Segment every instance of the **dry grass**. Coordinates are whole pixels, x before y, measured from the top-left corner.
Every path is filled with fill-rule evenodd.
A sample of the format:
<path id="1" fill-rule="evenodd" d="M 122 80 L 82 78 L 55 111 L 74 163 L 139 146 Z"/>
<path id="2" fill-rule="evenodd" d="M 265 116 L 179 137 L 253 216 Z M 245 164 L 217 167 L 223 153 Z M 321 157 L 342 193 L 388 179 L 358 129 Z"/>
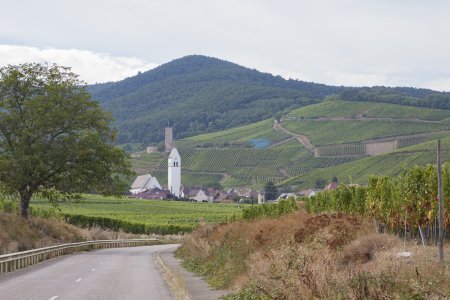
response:
<path id="1" fill-rule="evenodd" d="M 176 235 L 166 236 L 159 236 L 139 235 L 102 229 L 98 226 L 94 226 L 88 229 L 76 227 L 57 219 L 46 219 L 33 217 L 27 222 L 19 215 L 12 213 L 0 213 L 0 254 L 10 253 L 65 243 L 77 242 L 91 240 L 104 240 L 127 239 L 146 238 L 153 237 L 170 241 L 176 241 L 182 238 Z"/>
<path id="2" fill-rule="evenodd" d="M 412 257 L 408 259 L 398 258 L 397 253 L 404 251 L 403 243 L 394 236 L 374 233 L 372 224 L 358 217 L 337 214 L 325 215 L 310 215 L 304 212 L 298 212 L 284 217 L 260 220 L 253 222 L 238 222 L 227 224 L 202 226 L 184 239 L 179 252 L 189 268 L 205 276 L 217 287 L 230 287 L 239 293 L 229 299 L 309 299 L 313 298 L 338 299 L 389 299 L 396 298 L 433 299 L 450 298 L 450 263 L 445 267 L 437 263 L 437 248 L 411 246 Z M 450 259 L 450 252 L 447 247 L 446 257 Z"/>

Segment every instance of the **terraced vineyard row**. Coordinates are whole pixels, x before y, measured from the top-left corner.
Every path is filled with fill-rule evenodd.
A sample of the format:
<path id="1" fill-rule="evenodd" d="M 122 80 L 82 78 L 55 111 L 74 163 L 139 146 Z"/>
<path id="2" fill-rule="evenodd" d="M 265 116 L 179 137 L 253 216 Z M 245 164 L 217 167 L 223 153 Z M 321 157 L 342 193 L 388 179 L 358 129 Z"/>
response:
<path id="1" fill-rule="evenodd" d="M 366 158 L 328 168 L 316 169 L 306 174 L 291 178 L 282 182 L 281 185 L 297 185 L 301 188 L 314 187 L 317 178 L 322 178 L 330 180 L 335 176 L 343 183 L 350 183 L 350 178 L 353 183 L 358 183 L 362 184 L 366 182 L 368 175 L 374 174 L 381 175 L 395 176 L 401 173 L 404 166 L 410 166 L 415 164 L 422 165 L 429 163 L 435 163 L 436 159 L 435 146 L 436 148 L 436 141 L 431 141 L 426 143 L 400 149 L 395 152 Z M 450 137 L 442 139 L 442 161 L 450 161 Z"/>
<path id="2" fill-rule="evenodd" d="M 343 164 L 356 160 L 361 158 L 360 157 L 354 156 L 347 156 L 345 157 L 313 157 L 305 159 L 298 161 L 293 165 L 289 166 L 285 168 L 289 175 L 290 176 L 295 176 L 307 173 L 316 169 L 326 168 Z"/>
<path id="3" fill-rule="evenodd" d="M 249 142 L 256 139 L 263 140 L 267 141 L 267 145 L 275 143 L 290 137 L 282 132 L 276 131 L 272 128 L 273 124 L 273 119 L 268 119 L 256 123 L 231 129 L 218 132 L 200 135 L 186 139 L 187 141 L 196 142 L 199 144 L 210 143 L 215 145 L 227 143 L 230 144 L 238 142 Z"/>
<path id="4" fill-rule="evenodd" d="M 415 145 L 426 142 L 428 139 L 428 137 L 426 136 L 420 136 L 416 137 L 412 137 L 404 138 L 398 140 L 398 148 L 408 147 L 414 145 Z"/>
<path id="5" fill-rule="evenodd" d="M 345 145 L 336 145 L 324 146 L 317 148 L 317 152 L 319 156 L 352 156 L 365 155 L 365 148 L 363 144 L 349 144 Z"/>
<path id="6" fill-rule="evenodd" d="M 309 136 L 313 144 L 318 146 L 323 145 L 353 143 L 360 142 L 371 139 L 394 137 L 404 135 L 421 133 L 436 132 L 446 130 L 450 130 L 450 124 L 444 123 L 427 123 L 404 120 L 400 121 L 377 121 L 373 120 L 369 121 L 327 121 L 305 120 L 286 120 L 283 124 L 284 127 L 293 132 Z"/>
<path id="7" fill-rule="evenodd" d="M 449 110 L 425 108 L 382 103 L 351 101 L 328 101 L 312 105 L 297 109 L 289 113 L 289 116 L 292 116 L 296 118 L 339 117 L 346 117 L 350 118 L 361 117 L 386 118 L 403 119 L 417 119 L 433 121 L 440 121 L 448 118 L 450 113 Z"/>
<path id="8" fill-rule="evenodd" d="M 370 109 L 376 105 L 376 103 L 370 102 L 362 102 L 340 101 L 327 101 L 316 104 L 311 105 L 297 109 L 289 113 L 289 116 L 298 117 L 298 118 L 303 117 L 307 118 L 322 117 L 332 116 L 335 117 L 356 117 L 362 115 L 366 111 Z"/>

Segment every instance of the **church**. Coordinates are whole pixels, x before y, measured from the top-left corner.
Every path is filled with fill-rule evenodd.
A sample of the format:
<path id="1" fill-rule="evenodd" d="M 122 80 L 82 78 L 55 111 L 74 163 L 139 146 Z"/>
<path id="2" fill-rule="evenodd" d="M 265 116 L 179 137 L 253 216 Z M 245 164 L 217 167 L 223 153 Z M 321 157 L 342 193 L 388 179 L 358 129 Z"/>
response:
<path id="1" fill-rule="evenodd" d="M 183 196 L 181 182 L 181 158 L 177 149 L 178 148 L 173 148 L 170 153 L 168 160 L 168 189 L 172 195 L 173 195 L 178 198 L 184 197 Z"/>
<path id="2" fill-rule="evenodd" d="M 148 199 L 154 199 L 156 196 L 158 199 L 161 194 L 167 197 L 169 193 L 175 197 L 180 198 L 184 197 L 183 188 L 181 184 L 181 158 L 177 148 L 174 147 L 172 128 L 168 126 L 165 130 L 166 139 L 165 140 L 166 151 L 170 153 L 168 159 L 168 183 L 167 190 L 163 190 L 156 178 L 149 174 L 138 176 L 132 185 L 130 192 L 135 198 Z M 154 196 L 155 193 L 159 195 Z"/>

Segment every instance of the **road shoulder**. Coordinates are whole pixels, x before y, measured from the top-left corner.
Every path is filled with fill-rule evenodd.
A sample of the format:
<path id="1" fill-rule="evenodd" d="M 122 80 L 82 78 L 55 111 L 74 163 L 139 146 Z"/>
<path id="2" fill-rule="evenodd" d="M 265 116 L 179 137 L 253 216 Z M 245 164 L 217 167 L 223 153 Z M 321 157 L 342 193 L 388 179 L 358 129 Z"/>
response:
<path id="1" fill-rule="evenodd" d="M 193 273 L 188 271 L 182 267 L 182 261 L 174 256 L 174 251 L 178 248 L 174 246 L 174 248 L 159 252 L 155 257 L 156 260 L 159 265 L 164 278 L 171 289 L 175 299 L 180 299 L 185 300 L 189 299 L 194 300 L 207 300 L 218 299 L 230 293 L 229 291 L 223 290 L 218 290 L 211 287 L 200 277 Z"/>

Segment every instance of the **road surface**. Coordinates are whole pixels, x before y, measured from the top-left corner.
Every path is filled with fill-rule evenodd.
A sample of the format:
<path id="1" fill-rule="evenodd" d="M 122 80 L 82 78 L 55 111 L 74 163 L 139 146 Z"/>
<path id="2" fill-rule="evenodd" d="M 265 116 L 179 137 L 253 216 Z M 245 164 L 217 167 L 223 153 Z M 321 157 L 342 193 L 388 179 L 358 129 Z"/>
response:
<path id="1" fill-rule="evenodd" d="M 150 246 L 109 249 L 87 252 L 60 257 L 20 271 L 0 277 L 0 299 L 5 300 L 13 299 L 50 300 L 81 299 L 85 300 L 92 299 L 124 299 L 137 300 L 144 299 L 159 300 L 172 299 L 170 291 L 162 278 L 154 261 L 154 255 L 160 251 L 176 249 L 177 245 L 156 245 Z"/>

